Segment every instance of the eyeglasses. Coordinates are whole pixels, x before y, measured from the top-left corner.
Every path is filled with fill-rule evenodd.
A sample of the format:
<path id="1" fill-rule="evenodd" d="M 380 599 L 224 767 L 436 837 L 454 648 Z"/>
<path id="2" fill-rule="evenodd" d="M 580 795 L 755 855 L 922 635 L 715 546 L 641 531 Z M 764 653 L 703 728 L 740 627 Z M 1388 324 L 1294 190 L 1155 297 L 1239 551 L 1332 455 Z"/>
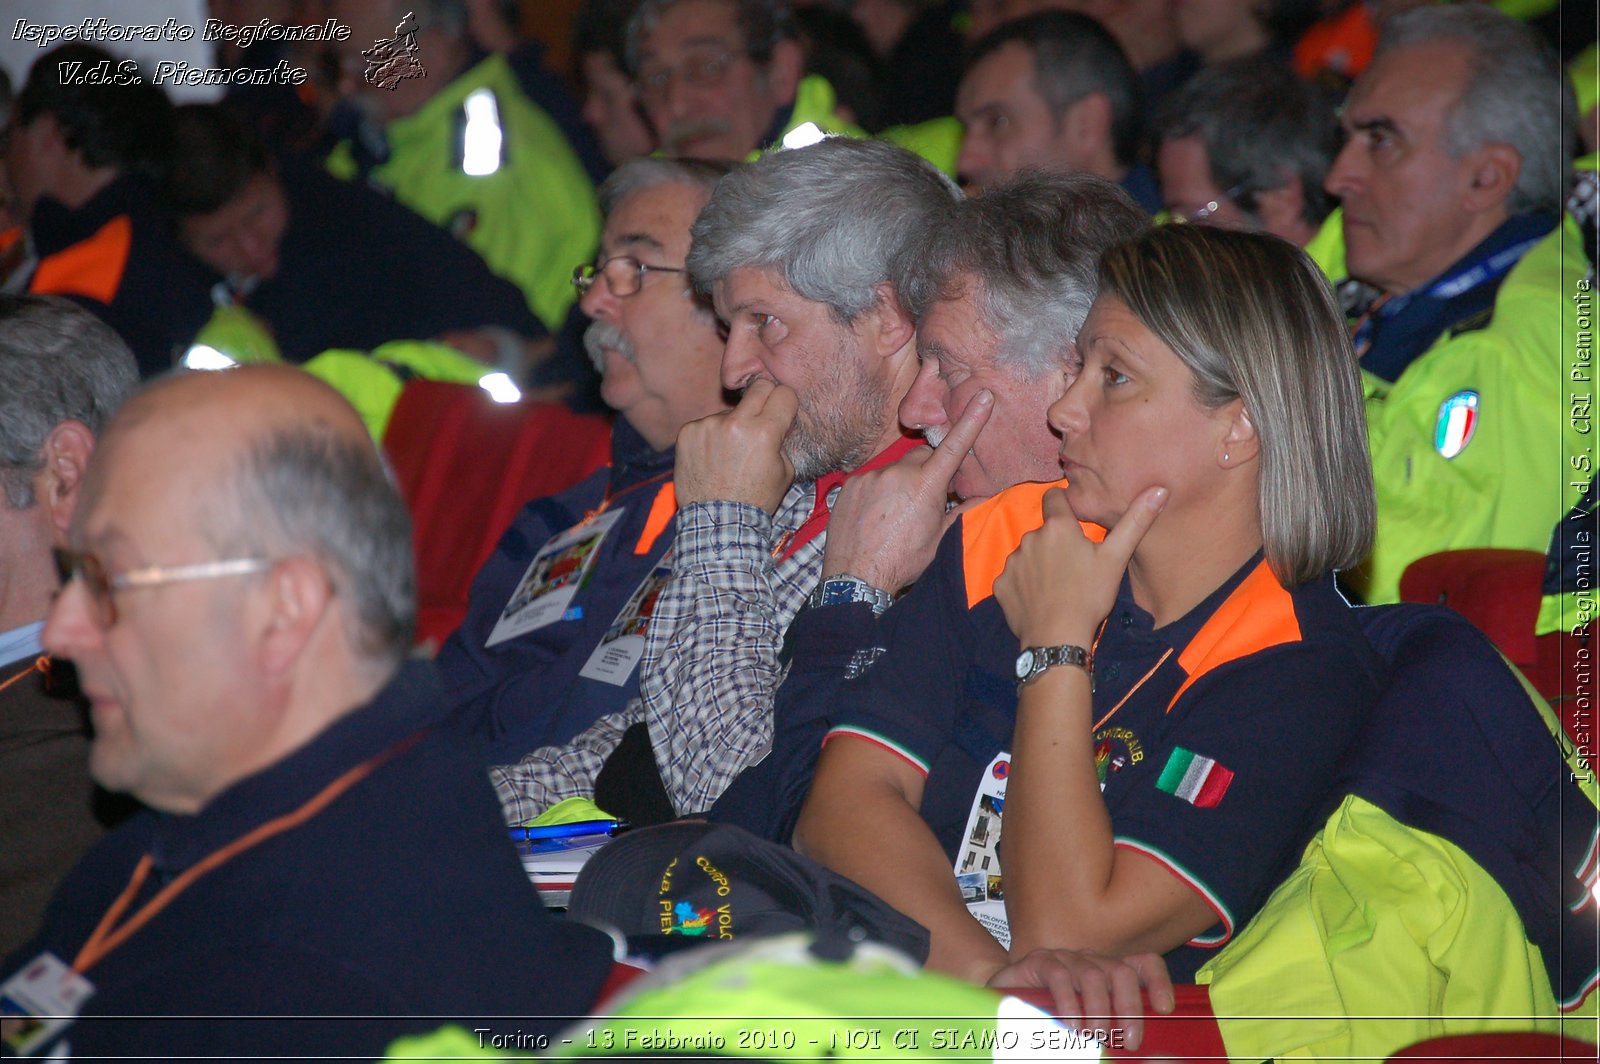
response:
<path id="1" fill-rule="evenodd" d="M 1247 213 L 1252 213 L 1239 203 L 1239 198 L 1246 193 L 1248 182 L 1240 182 L 1227 190 L 1217 199 L 1208 202 L 1194 211 L 1187 213 L 1175 208 L 1169 208 L 1169 216 L 1175 224 L 1203 223 L 1221 209 L 1223 203 L 1230 203 Z"/>
<path id="2" fill-rule="evenodd" d="M 681 79 L 684 84 L 693 88 L 717 88 L 724 82 L 733 63 L 741 57 L 728 50 L 716 53 L 691 55 L 675 67 L 666 65 L 641 69 L 636 78 L 636 91 L 641 100 L 660 101 L 665 98 L 674 79 Z"/>
<path id="3" fill-rule="evenodd" d="M 125 590 L 157 587 L 169 584 L 259 573 L 270 569 L 274 562 L 258 558 L 239 558 L 168 567 L 151 566 L 114 574 L 107 573 L 101 560 L 94 554 L 57 548 L 53 553 L 63 589 L 74 579 L 81 578 L 96 608 L 96 621 L 101 628 L 111 628 L 118 620 L 112 592 Z"/>
<path id="4" fill-rule="evenodd" d="M 570 281 L 581 294 L 586 294 L 598 278 L 603 277 L 612 296 L 623 298 L 637 293 L 641 289 L 646 272 L 685 273 L 687 268 L 649 265 L 631 256 L 616 256 L 596 265 L 586 264 L 575 267 Z"/>

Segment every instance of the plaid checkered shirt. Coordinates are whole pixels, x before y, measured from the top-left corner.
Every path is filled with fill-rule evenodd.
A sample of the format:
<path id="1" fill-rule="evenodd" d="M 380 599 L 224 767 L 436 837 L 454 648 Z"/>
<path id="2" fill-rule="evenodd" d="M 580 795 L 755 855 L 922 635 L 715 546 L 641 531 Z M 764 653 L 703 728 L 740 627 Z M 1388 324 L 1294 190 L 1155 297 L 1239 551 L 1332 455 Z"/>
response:
<path id="1" fill-rule="evenodd" d="M 492 767 L 489 772 L 509 823 L 522 823 L 567 797 L 590 797 L 600 770 L 630 724 L 646 720 L 667 794 L 680 814 L 706 810 L 741 771 L 764 755 L 772 740 L 774 695 L 785 674 L 778 657 L 784 634 L 820 578 L 826 530 L 784 558 L 784 547 L 810 514 L 816 495 L 813 482 L 793 484 L 773 517 L 749 504 L 719 501 L 690 504 L 679 512 L 672 576 L 658 600 L 647 633 L 640 677 L 640 695 L 619 713 L 607 715 L 564 746 L 539 748 L 514 765 Z"/>

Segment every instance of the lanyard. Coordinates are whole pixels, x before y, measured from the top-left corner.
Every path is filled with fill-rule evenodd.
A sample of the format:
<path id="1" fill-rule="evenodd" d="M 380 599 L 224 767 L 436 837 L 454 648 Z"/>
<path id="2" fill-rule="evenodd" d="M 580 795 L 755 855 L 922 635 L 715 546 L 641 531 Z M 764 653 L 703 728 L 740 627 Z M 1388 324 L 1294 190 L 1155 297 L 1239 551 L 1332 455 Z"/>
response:
<path id="1" fill-rule="evenodd" d="M 813 509 L 804 522 L 796 529 L 781 536 L 771 552 L 774 558 L 785 561 L 827 529 L 831 514 L 827 500 L 829 494 L 853 476 L 882 468 L 900 459 L 923 442 L 919 437 L 902 436 L 856 470 L 830 472 L 816 480 Z"/>
<path id="2" fill-rule="evenodd" d="M 217 850 L 179 875 L 119 927 L 114 927 L 143 885 L 153 865 L 153 858 L 147 853 L 141 858 L 124 890 L 107 911 L 73 962 L 72 969 L 81 974 L 121 945 L 200 878 L 250 849 L 311 819 L 345 792 L 368 777 L 383 764 L 414 746 L 427 733 L 423 729 L 343 773 L 297 809 L 260 825 Z"/>
<path id="3" fill-rule="evenodd" d="M 1091 726 L 1090 731 L 1091 735 L 1103 727 L 1160 668 L 1172 656 L 1173 648 L 1169 646 L 1159 659 L 1107 713 Z M 1098 652 L 1098 647 L 1110 618 L 1102 622 L 1091 647 L 1091 661 Z"/>
<path id="4" fill-rule="evenodd" d="M 41 656 L 28 666 L 0 683 L 0 692 L 19 682 L 29 675 L 36 671 L 48 677 L 50 669 L 50 658 L 46 656 Z"/>
<path id="5" fill-rule="evenodd" d="M 1545 232 L 1514 243 L 1473 262 L 1465 263 L 1447 272 L 1422 290 L 1391 297 L 1387 295 L 1381 296 L 1352 327 L 1352 338 L 1358 359 L 1363 358 L 1374 342 L 1374 332 L 1379 322 L 1396 315 L 1418 299 L 1446 301 L 1456 298 L 1490 281 L 1499 279 L 1509 273 L 1525 254 L 1544 238 Z"/>
<path id="6" fill-rule="evenodd" d="M 614 502 L 636 491 L 652 485 L 658 484 L 672 477 L 673 472 L 669 470 L 638 482 L 613 495 L 609 485 L 599 505 L 585 514 L 579 526 L 588 524 L 607 511 Z"/>

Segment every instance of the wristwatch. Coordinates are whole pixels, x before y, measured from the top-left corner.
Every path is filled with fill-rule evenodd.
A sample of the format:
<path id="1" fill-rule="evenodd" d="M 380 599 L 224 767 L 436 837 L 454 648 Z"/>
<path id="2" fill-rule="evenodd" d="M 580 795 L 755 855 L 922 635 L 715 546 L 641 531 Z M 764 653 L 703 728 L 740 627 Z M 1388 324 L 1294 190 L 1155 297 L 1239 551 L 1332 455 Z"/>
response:
<path id="1" fill-rule="evenodd" d="M 1028 684 L 1049 668 L 1060 665 L 1070 665 L 1083 668 L 1089 675 L 1092 692 L 1094 681 L 1092 653 L 1081 646 L 1071 645 L 1027 647 L 1018 656 L 1015 663 L 1015 676 L 1019 687 Z"/>
<path id="2" fill-rule="evenodd" d="M 812 593 L 807 604 L 812 607 L 859 602 L 865 602 L 870 606 L 875 616 L 880 615 L 892 605 L 892 597 L 889 592 L 875 587 L 860 578 L 845 573 L 822 581 Z"/>

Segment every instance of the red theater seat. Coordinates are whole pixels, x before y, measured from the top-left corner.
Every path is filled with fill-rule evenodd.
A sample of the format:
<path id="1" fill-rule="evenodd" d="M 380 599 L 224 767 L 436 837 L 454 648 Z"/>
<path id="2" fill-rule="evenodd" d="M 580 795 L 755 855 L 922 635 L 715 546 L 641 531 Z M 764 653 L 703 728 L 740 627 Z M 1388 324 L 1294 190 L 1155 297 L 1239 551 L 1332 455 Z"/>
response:
<path id="1" fill-rule="evenodd" d="M 565 490 L 609 460 L 610 422 L 605 416 L 576 414 L 559 404 L 537 403 L 498 404 L 476 386 L 421 380 L 408 381 L 393 412 L 383 443 L 414 521 L 414 548 L 418 571 L 418 642 L 439 642 L 458 626 L 464 616 L 470 583 L 519 509 L 530 499 Z"/>
<path id="2" fill-rule="evenodd" d="M 1534 630 L 1540 604 L 1545 557 L 1537 552 L 1495 549 L 1473 549 L 1436 553 L 1413 562 L 1401 577 L 1400 590 L 1403 601 L 1446 605 L 1461 613 L 1485 634 L 1511 662 L 1528 673 L 1538 660 Z"/>
<path id="3" fill-rule="evenodd" d="M 1530 1064 L 1548 1061 L 1596 1061 L 1596 1045 L 1574 1039 L 1553 1034 L 1526 1032 L 1506 1032 L 1446 1036 L 1425 1040 L 1390 1056 L 1390 1061 L 1439 1061 L 1494 1060 L 1504 1064 Z"/>

